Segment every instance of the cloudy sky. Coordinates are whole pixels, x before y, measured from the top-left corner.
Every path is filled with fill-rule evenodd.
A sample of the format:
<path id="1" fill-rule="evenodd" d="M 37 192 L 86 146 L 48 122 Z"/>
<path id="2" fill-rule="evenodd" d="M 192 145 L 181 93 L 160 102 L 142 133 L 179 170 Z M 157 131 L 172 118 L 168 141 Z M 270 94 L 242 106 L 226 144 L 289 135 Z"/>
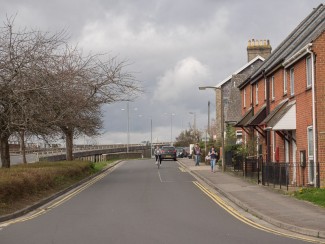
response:
<path id="1" fill-rule="evenodd" d="M 129 132 L 131 144 L 151 139 L 151 120 L 153 141 L 169 141 L 177 136 L 182 130 L 189 129 L 189 124 L 193 125 L 195 112 L 197 127 L 202 130 L 207 127 L 208 101 L 211 101 L 211 117 L 215 116 L 214 90 L 199 91 L 198 86 L 212 86 L 216 85 L 244 65 L 247 61 L 247 44 L 250 39 L 260 40 L 269 39 L 273 49 L 316 7 L 321 4 L 322 0 L 172 0 L 58 0 L 54 1 L 34 0 L 0 0 L 0 14 L 2 23 L 8 17 L 16 15 L 15 26 L 35 28 L 45 31 L 56 32 L 66 28 L 71 36 L 71 42 L 78 45 L 84 53 L 91 52 L 109 53 L 113 56 L 117 56 L 122 60 L 127 59 L 130 64 L 128 71 L 133 72 L 146 90 L 145 94 L 129 104 Z M 97 138 L 80 139 L 79 142 L 104 144 L 117 143 L 127 143 L 127 126 L 128 118 L 126 110 L 126 103 L 109 104 L 103 108 L 104 120 L 103 135 Z"/>

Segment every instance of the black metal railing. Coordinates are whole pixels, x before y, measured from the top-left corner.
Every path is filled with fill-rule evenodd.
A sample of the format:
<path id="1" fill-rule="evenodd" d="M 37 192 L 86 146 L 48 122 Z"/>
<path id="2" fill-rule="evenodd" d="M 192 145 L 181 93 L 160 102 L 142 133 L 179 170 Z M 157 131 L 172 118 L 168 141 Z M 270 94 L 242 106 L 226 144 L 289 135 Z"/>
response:
<path id="1" fill-rule="evenodd" d="M 309 163 L 304 166 L 298 163 L 278 162 L 264 162 L 262 156 L 258 158 L 254 157 L 250 157 L 244 158 L 241 156 L 237 155 L 233 157 L 232 161 L 228 160 L 227 166 L 227 170 L 233 171 L 236 175 L 241 175 L 244 177 L 250 178 L 255 181 L 259 184 L 261 183 L 267 186 L 273 186 L 273 188 L 286 188 L 287 191 L 289 188 L 313 186 L 317 187 L 324 186 L 325 182 L 325 163 L 316 163 L 316 165 Z M 314 171 L 314 167 L 317 167 L 316 172 L 316 176 Z"/>

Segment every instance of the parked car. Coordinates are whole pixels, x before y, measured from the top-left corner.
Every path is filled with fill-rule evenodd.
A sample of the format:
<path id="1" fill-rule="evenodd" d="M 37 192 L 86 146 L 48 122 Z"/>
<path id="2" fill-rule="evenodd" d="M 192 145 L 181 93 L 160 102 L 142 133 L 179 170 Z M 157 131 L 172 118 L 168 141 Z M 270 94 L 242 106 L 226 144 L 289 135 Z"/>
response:
<path id="1" fill-rule="evenodd" d="M 176 156 L 179 158 L 186 158 L 188 154 L 185 147 L 176 147 Z"/>
<path id="2" fill-rule="evenodd" d="M 176 157 L 177 159 L 176 152 L 176 148 L 173 146 L 162 146 L 161 151 L 161 160 L 172 159 L 175 161 L 177 160 Z"/>
<path id="3" fill-rule="evenodd" d="M 184 157 L 186 157 L 191 158 L 190 149 L 190 147 L 185 147 L 184 150 L 185 152 Z"/>
<path id="4" fill-rule="evenodd" d="M 183 158 L 185 154 L 185 151 L 183 147 L 176 147 L 176 154 L 177 158 Z"/>

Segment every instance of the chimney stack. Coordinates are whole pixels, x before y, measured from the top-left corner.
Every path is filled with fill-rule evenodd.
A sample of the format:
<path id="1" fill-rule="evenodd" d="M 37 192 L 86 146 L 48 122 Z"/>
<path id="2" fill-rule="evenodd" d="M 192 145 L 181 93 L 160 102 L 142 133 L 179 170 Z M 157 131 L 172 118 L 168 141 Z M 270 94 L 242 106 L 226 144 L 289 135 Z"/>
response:
<path id="1" fill-rule="evenodd" d="M 248 41 L 247 52 L 248 58 L 248 62 L 249 62 L 257 56 L 259 55 L 260 56 L 266 59 L 271 53 L 272 49 L 271 45 L 269 40 L 255 40 L 253 39 Z"/>

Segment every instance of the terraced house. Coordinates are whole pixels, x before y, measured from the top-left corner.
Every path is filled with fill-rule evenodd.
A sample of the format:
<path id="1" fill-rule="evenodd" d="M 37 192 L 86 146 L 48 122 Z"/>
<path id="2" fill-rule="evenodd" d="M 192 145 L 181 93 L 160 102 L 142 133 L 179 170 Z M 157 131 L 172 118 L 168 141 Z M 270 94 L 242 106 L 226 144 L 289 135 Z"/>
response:
<path id="1" fill-rule="evenodd" d="M 259 158 L 265 166 L 263 178 L 267 177 L 267 173 L 273 173 L 267 164 L 277 164 L 283 166 L 281 174 L 290 185 L 301 186 L 325 186 L 325 32 L 325 8 L 322 3 L 310 13 L 271 54 L 255 72 L 238 86 L 241 94 L 242 116 L 235 126 L 243 128 L 243 144 L 253 144 L 255 158 Z"/>

